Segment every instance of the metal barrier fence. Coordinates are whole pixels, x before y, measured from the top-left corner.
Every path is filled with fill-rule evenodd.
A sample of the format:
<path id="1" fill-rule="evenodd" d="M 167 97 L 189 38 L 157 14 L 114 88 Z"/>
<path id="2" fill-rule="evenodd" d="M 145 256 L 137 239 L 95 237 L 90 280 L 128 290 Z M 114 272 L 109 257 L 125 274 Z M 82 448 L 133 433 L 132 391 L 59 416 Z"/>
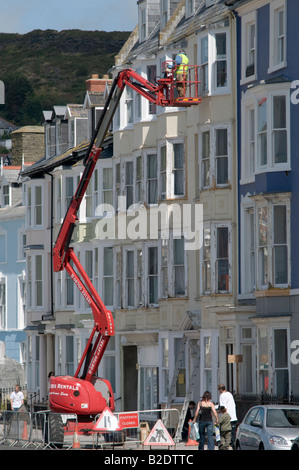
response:
<path id="1" fill-rule="evenodd" d="M 6 444 L 12 447 L 17 445 L 23 448 L 32 447 L 35 449 L 70 449 L 80 447 L 94 449 L 103 449 L 108 447 L 121 446 L 126 449 L 143 446 L 143 442 L 149 434 L 160 417 L 162 410 L 140 410 L 142 411 L 120 412 L 113 413 L 122 429 L 121 431 L 114 431 L 109 428 L 105 431 L 94 432 L 94 431 L 87 432 L 80 430 L 80 424 L 76 415 L 62 415 L 45 411 L 30 413 L 26 411 L 4 411 L 0 412 L 0 444 Z M 175 434 L 176 428 L 176 424 L 179 419 L 179 411 L 175 408 L 163 409 L 163 417 L 168 416 L 167 423 L 173 423 L 173 427 L 168 427 L 167 430 L 172 438 Z M 93 425 L 95 425 L 102 415 L 100 413 L 94 420 Z"/>

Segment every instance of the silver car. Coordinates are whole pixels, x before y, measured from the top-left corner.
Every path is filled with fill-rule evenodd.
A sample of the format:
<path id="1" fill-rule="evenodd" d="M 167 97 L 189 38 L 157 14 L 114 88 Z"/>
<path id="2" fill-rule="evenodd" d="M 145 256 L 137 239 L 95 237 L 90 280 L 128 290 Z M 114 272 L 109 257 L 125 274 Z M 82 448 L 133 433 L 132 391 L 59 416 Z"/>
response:
<path id="1" fill-rule="evenodd" d="M 245 416 L 242 422 L 237 429 L 235 447 L 238 450 L 291 450 L 294 443 L 299 437 L 299 406 L 285 405 L 259 405 L 251 408 Z"/>

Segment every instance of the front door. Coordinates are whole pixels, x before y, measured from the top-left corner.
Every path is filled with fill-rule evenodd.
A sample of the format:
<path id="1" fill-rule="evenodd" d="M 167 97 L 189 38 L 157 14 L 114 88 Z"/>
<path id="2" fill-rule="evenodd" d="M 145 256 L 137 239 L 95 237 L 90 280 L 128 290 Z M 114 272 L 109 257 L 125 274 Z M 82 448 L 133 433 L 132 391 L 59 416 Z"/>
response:
<path id="1" fill-rule="evenodd" d="M 124 401 L 124 411 L 133 411 L 137 410 L 137 404 L 138 376 L 138 372 L 136 367 L 137 361 L 137 346 L 123 346 L 123 379 Z"/>

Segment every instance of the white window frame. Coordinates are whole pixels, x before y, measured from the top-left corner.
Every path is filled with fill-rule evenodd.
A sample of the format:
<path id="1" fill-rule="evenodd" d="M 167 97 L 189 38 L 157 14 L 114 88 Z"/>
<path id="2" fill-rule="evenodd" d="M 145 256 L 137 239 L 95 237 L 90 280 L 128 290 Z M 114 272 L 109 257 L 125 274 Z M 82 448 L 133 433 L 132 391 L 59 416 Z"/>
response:
<path id="1" fill-rule="evenodd" d="M 0 207 L 7 207 L 11 205 L 12 194 L 12 190 L 11 186 L 7 183 L 5 183 L 3 182 L 0 187 L 0 194 L 1 198 L 0 203 Z"/>
<path id="2" fill-rule="evenodd" d="M 114 215 L 114 194 L 115 190 L 114 185 L 114 170 L 111 159 L 102 159 L 97 163 L 94 174 L 92 179 L 93 189 L 93 201 L 92 205 L 93 209 L 92 218 L 101 218 L 108 215 Z M 112 172 L 111 179 L 112 184 L 111 188 L 105 187 L 105 183 L 104 178 L 105 174 L 105 170 L 109 170 Z M 111 202 L 110 203 L 105 201 L 105 194 L 110 192 L 111 194 L 110 198 Z"/>
<path id="3" fill-rule="evenodd" d="M 221 188 L 225 188 L 229 186 L 231 179 L 231 136 L 231 125 L 224 123 L 220 123 L 212 126 L 202 126 L 199 130 L 198 136 L 199 140 L 198 146 L 199 152 L 199 190 L 210 189 L 213 185 L 214 180 L 216 183 L 216 187 Z M 227 133 L 227 183 L 217 183 L 217 157 L 222 157 L 216 155 L 216 131 L 226 129 Z M 210 174 L 209 179 L 209 184 L 206 186 L 203 185 L 202 180 L 202 153 L 203 149 L 202 142 L 203 134 L 209 131 L 210 134 L 209 139 L 210 144 L 209 171 Z"/>
<path id="4" fill-rule="evenodd" d="M 206 295 L 211 293 L 222 294 L 232 293 L 232 227 L 230 221 L 224 221 L 219 223 L 204 224 L 203 230 L 210 229 L 210 291 L 205 291 L 204 287 L 204 280 L 202 276 L 200 288 L 201 295 Z M 217 228 L 227 228 L 228 232 L 228 290 L 219 290 L 217 284 Z M 204 265 L 203 246 L 200 251 L 200 258 L 201 272 L 203 272 Z"/>
<path id="5" fill-rule="evenodd" d="M 202 332 L 200 344 L 200 388 L 199 392 L 201 396 L 205 390 L 209 390 L 214 397 L 218 392 L 217 387 L 219 383 L 219 351 L 218 353 L 219 345 L 219 331 L 215 329 L 203 329 Z M 206 350 L 205 345 L 206 347 L 206 338 L 210 344 L 210 351 L 209 349 L 210 357 L 210 363 L 207 362 L 208 356 L 205 354 Z"/>
<path id="6" fill-rule="evenodd" d="M 277 171 L 291 171 L 290 141 L 290 84 L 281 85 L 268 85 L 265 87 L 258 87 L 256 91 L 250 90 L 245 93 L 241 105 L 241 117 L 242 121 L 241 126 L 241 184 L 243 184 L 254 181 L 255 174 Z M 287 148 L 287 162 L 274 163 L 274 159 L 273 130 L 274 132 L 273 111 L 274 96 L 285 96 L 286 116 L 286 129 L 287 136 L 286 140 Z M 266 105 L 267 117 L 267 132 L 266 136 L 267 148 L 267 164 L 260 165 L 258 141 L 258 111 L 259 103 L 265 100 Z M 255 167 L 254 172 L 250 172 L 247 164 L 249 156 L 248 155 L 248 127 L 248 110 L 253 107 L 255 111 L 254 119 L 255 123 L 254 149 L 255 153 Z"/>
<path id="7" fill-rule="evenodd" d="M 161 384 L 159 388 L 159 402 L 167 402 L 168 400 L 169 389 L 171 385 L 173 375 L 175 371 L 176 362 L 175 351 L 174 349 L 175 345 L 175 339 L 183 340 L 183 332 L 166 332 L 160 333 L 159 338 L 159 383 Z M 189 382 L 189 373 L 187 364 L 188 352 L 188 347 L 186 342 L 185 349 L 185 356 L 184 354 L 185 363 L 184 367 L 181 368 L 185 370 L 186 389 Z M 163 341 L 168 341 L 168 364 L 163 364 Z M 184 397 L 179 397 L 175 394 L 173 398 L 175 402 L 179 403 L 184 401 Z M 167 375 L 167 384 L 164 382 Z M 168 395 L 166 391 L 168 385 Z"/>
<path id="8" fill-rule="evenodd" d="M 18 329 L 24 329 L 26 325 L 26 274 L 24 269 L 21 274 L 17 276 L 18 287 L 17 292 L 18 313 L 17 324 Z"/>
<path id="9" fill-rule="evenodd" d="M 137 267 L 136 250 L 133 245 L 130 247 L 125 247 L 123 251 L 123 274 L 124 272 L 123 281 L 124 282 L 123 291 L 124 297 L 123 302 L 124 308 L 130 309 L 131 308 L 135 308 L 137 299 L 136 298 L 137 291 L 136 287 L 137 275 Z M 128 278 L 128 253 L 131 253 L 133 256 L 133 276 Z M 133 283 L 133 300 L 131 305 L 129 302 L 129 294 L 128 289 L 131 282 Z"/>
<path id="10" fill-rule="evenodd" d="M 242 40 L 241 73 L 241 84 L 245 84 L 249 82 L 253 81 L 257 79 L 257 31 L 256 10 L 242 17 Z M 252 75 L 246 76 L 246 71 L 248 66 L 252 65 L 250 62 L 250 29 L 253 25 L 255 27 L 254 46 L 254 72 Z"/>
<path id="11" fill-rule="evenodd" d="M 27 259 L 26 274 L 27 272 L 26 281 L 27 294 L 26 297 L 28 302 L 27 307 L 28 310 L 43 310 L 45 300 L 44 283 L 44 253 L 38 250 L 33 252 L 28 253 L 26 257 Z M 36 279 L 36 259 L 39 255 L 41 259 L 41 269 L 42 279 Z M 42 300 L 41 305 L 37 304 L 37 282 L 41 283 L 41 292 Z M 31 279 L 29 272 L 28 263 L 31 263 Z M 29 282 L 31 287 L 28 286 Z"/>
<path id="12" fill-rule="evenodd" d="M 241 245 L 241 249 L 240 253 L 241 257 L 241 294 L 252 294 L 256 289 L 256 262 L 257 264 L 256 255 L 256 222 L 255 207 L 252 200 L 247 196 L 242 199 L 241 206 L 240 231 L 241 237 L 244 241 Z"/>
<path id="13" fill-rule="evenodd" d="M 275 362 L 275 330 L 286 330 L 287 350 L 287 367 L 284 368 L 288 371 L 289 395 L 291 391 L 291 375 L 290 352 L 291 348 L 290 343 L 290 325 L 288 321 L 283 321 L 283 319 L 270 317 L 268 321 L 262 323 L 256 322 L 257 330 L 257 340 L 256 344 L 257 354 L 257 393 L 278 394 L 277 388 L 276 373 L 277 370 Z M 267 333 L 267 344 L 265 349 L 261 350 L 260 333 L 263 331 Z M 261 382 L 263 378 L 263 371 L 268 372 L 268 389 L 265 393 Z M 269 358 L 266 368 L 261 367 L 262 362 L 260 361 L 261 357 Z"/>
<path id="14" fill-rule="evenodd" d="M 159 156 L 156 148 L 152 150 L 149 150 L 145 152 L 144 156 L 145 168 L 145 199 L 146 203 L 150 206 L 157 206 L 159 199 Z M 156 156 L 156 165 L 157 173 L 155 178 L 149 178 L 148 173 L 149 175 L 148 168 L 148 158 L 151 154 Z M 157 187 L 156 190 L 157 196 L 155 201 L 150 203 L 149 198 L 149 188 L 150 182 L 156 180 Z"/>
<path id="15" fill-rule="evenodd" d="M 145 253 L 145 270 L 144 274 L 145 278 L 145 305 L 151 307 L 158 307 L 159 305 L 159 281 L 160 277 L 159 266 L 159 244 L 157 243 L 145 243 L 144 247 Z M 150 288 L 149 283 L 150 279 L 149 268 L 149 249 L 154 247 L 157 251 L 157 272 L 155 275 L 157 278 L 157 303 L 153 302 L 150 302 Z"/>
<path id="16" fill-rule="evenodd" d="M 211 62 L 209 59 L 209 52 L 211 49 L 211 36 L 207 33 L 200 36 L 198 45 L 199 55 L 199 62 L 198 62 L 201 66 L 200 70 L 202 87 L 201 85 L 201 93 L 203 96 L 208 95 L 211 89 Z M 204 56 L 203 46 L 203 42 L 206 38 L 207 44 L 207 56 Z"/>
<path id="17" fill-rule="evenodd" d="M 231 64 L 230 41 L 230 36 L 229 29 L 225 27 L 226 28 L 220 28 L 200 34 L 198 37 L 198 41 L 197 45 L 198 51 L 198 63 L 203 64 L 207 67 L 208 71 L 207 83 L 208 83 L 207 89 L 203 90 L 203 96 L 211 96 L 218 95 L 227 94 L 231 93 Z M 226 52 L 224 60 L 225 60 L 227 65 L 226 72 L 227 73 L 225 86 L 217 86 L 217 61 L 216 40 L 216 36 L 219 34 L 226 34 Z M 203 62 L 201 50 L 201 41 L 206 36 L 208 36 L 208 62 Z"/>
<path id="18" fill-rule="evenodd" d="M 158 201 L 162 201 L 170 199 L 178 199 L 186 197 L 186 147 L 184 139 L 168 139 L 159 142 L 158 147 Z M 175 194 L 175 173 L 176 171 L 174 159 L 174 145 L 183 145 L 184 157 L 183 168 L 179 169 L 183 174 L 182 178 L 183 186 L 183 194 Z M 161 166 L 161 149 L 165 146 L 165 170 Z M 161 177 L 162 169 L 164 173 L 165 181 L 165 191 L 162 195 L 162 190 L 161 186 L 162 182 L 162 175 Z"/>
<path id="19" fill-rule="evenodd" d="M 269 43 L 269 63 L 268 74 L 287 66 L 287 60 L 286 56 L 287 52 L 287 9 L 285 0 L 272 0 L 270 3 L 270 15 L 269 22 L 270 20 Z M 284 32 L 283 37 L 284 44 L 283 45 L 283 60 L 279 61 L 278 52 L 278 43 L 280 39 L 278 35 L 277 15 L 283 10 L 284 14 L 283 23 Z"/>
<path id="20" fill-rule="evenodd" d="M 254 211 L 253 224 L 254 222 L 254 237 L 255 259 L 254 263 L 255 273 L 255 289 L 260 290 L 265 290 L 269 288 L 269 285 L 278 288 L 287 288 L 291 283 L 291 255 L 290 200 L 289 194 L 277 194 L 265 198 L 264 196 L 254 196 L 251 198 L 244 198 L 241 207 L 241 232 L 244 238 L 243 248 L 241 252 L 241 293 L 245 294 L 254 287 L 250 283 L 245 273 L 248 269 L 250 262 L 249 258 L 250 254 L 249 246 L 250 242 L 247 238 L 252 231 L 248 224 L 248 218 L 246 222 L 246 211 L 250 210 Z M 287 265 L 287 282 L 283 283 L 276 283 L 275 279 L 274 252 L 275 243 L 274 242 L 274 206 L 286 206 L 286 229 Z M 268 212 L 267 221 L 267 240 L 265 246 L 268 254 L 266 268 L 268 275 L 267 282 L 262 283 L 261 274 L 261 264 L 259 254 L 259 211 L 262 207 L 266 207 Z"/>
<path id="21" fill-rule="evenodd" d="M 2 287 L 1 289 L 4 294 L 4 302 L 2 303 L 1 304 L 1 309 L 2 311 L 0 317 L 0 331 L 5 329 L 6 328 L 7 320 L 7 294 L 8 296 L 7 289 L 7 279 L 5 275 L 0 272 L 0 284 Z M 2 302 L 2 298 L 1 301 Z"/>
<path id="22" fill-rule="evenodd" d="M 241 131 L 242 135 L 241 142 L 241 179 L 240 183 L 245 184 L 254 181 L 256 169 L 257 141 L 257 120 L 256 101 L 253 97 L 247 100 L 243 103 L 241 111 Z M 252 127 L 252 113 L 253 111 L 253 130 Z"/>
<path id="23" fill-rule="evenodd" d="M 44 212 L 42 209 L 44 201 L 43 199 L 44 197 L 43 185 L 38 183 L 34 184 L 31 180 L 27 188 L 26 197 L 26 204 L 27 208 L 26 215 L 26 228 L 33 228 L 37 230 L 43 228 Z M 37 188 L 40 188 L 41 194 L 41 204 L 39 205 L 36 204 L 36 192 Z M 37 216 L 36 211 L 40 206 L 40 223 L 37 224 Z M 30 197 L 30 202 L 29 200 Z"/>

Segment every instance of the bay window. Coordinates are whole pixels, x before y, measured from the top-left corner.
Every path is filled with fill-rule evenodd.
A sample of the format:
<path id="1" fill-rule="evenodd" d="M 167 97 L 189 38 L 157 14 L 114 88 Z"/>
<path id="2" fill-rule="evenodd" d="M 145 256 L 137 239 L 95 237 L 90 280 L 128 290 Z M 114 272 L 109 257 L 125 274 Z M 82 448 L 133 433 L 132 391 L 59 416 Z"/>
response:
<path id="1" fill-rule="evenodd" d="M 252 90 L 245 93 L 242 102 L 242 131 L 241 170 L 242 181 L 246 182 L 252 180 L 255 176 L 255 174 L 267 171 L 288 171 L 290 168 L 290 122 L 289 85 L 280 85 L 279 89 L 276 85 L 268 85 L 256 92 Z"/>
<path id="2" fill-rule="evenodd" d="M 267 200 L 262 201 L 262 197 L 257 196 L 251 197 L 251 204 L 246 205 L 242 202 L 241 230 L 244 240 L 243 247 L 241 251 L 241 289 L 242 293 L 251 292 L 257 289 L 267 289 L 269 286 L 285 288 L 291 283 L 290 274 L 290 201 L 288 196 L 280 194 L 277 195 L 268 197 Z"/>

